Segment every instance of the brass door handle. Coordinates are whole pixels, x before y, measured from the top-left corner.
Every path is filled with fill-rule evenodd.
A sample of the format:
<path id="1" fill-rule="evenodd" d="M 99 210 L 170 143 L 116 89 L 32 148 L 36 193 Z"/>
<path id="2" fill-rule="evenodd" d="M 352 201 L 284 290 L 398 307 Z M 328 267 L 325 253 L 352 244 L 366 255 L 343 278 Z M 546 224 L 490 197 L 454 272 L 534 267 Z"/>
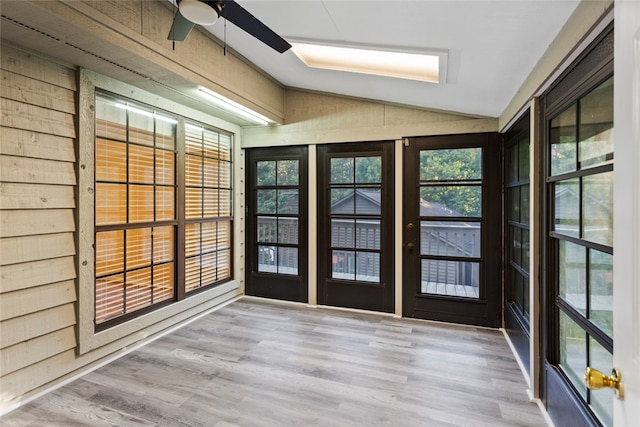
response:
<path id="1" fill-rule="evenodd" d="M 613 389 L 617 399 L 622 400 L 624 396 L 624 392 L 621 380 L 621 374 L 619 370 L 614 368 L 609 376 L 605 375 L 601 372 L 593 368 L 587 367 L 584 376 L 588 388 L 592 390 L 596 390 L 604 388 L 609 388 Z"/>
<path id="2" fill-rule="evenodd" d="M 416 246 L 412 243 L 407 243 L 406 246 L 409 251 L 413 251 L 415 247 Z"/>

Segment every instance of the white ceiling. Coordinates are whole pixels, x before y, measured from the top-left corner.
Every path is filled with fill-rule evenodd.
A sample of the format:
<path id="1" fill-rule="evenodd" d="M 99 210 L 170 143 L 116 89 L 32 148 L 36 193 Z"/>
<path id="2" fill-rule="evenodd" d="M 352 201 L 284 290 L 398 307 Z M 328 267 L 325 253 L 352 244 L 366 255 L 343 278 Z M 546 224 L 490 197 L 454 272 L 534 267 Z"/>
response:
<path id="1" fill-rule="evenodd" d="M 444 85 L 308 68 L 290 51 L 280 54 L 231 24 L 227 23 L 226 34 L 227 44 L 285 86 L 340 94 L 420 107 L 495 117 L 500 115 L 578 4 L 579 0 L 445 0 L 236 0 L 248 11 L 286 39 L 305 39 L 408 49 L 443 49 L 448 51 L 448 72 Z M 224 39 L 224 22 L 220 20 L 208 28 L 217 38 Z"/>

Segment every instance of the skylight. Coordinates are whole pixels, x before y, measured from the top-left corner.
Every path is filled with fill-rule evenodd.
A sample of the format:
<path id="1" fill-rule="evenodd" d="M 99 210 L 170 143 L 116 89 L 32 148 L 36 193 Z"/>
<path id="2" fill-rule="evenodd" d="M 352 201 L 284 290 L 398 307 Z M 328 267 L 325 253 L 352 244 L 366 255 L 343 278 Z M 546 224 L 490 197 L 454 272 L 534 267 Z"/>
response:
<path id="1" fill-rule="evenodd" d="M 384 50 L 356 47 L 335 46 L 304 42 L 292 42 L 292 50 L 308 67 L 332 70 L 370 74 L 395 78 L 415 80 L 433 83 L 441 83 L 440 71 L 444 69 L 446 59 L 446 52 L 418 52 L 391 50 Z"/>

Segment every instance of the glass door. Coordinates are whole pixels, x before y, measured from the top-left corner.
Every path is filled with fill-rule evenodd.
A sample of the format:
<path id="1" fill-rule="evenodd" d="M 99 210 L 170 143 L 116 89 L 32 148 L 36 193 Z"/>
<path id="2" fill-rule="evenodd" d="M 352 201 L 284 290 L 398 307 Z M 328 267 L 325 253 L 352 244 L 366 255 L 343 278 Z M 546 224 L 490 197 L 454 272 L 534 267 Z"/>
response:
<path id="1" fill-rule="evenodd" d="M 247 150 L 247 206 L 246 229 L 246 261 L 247 267 L 246 294 L 256 296 L 302 302 L 308 302 L 307 255 L 307 212 L 308 208 L 307 183 L 307 146 L 301 147 L 256 148 Z"/>
<path id="2" fill-rule="evenodd" d="M 496 327 L 500 326 L 501 287 L 500 282 L 500 250 L 501 200 L 499 163 L 500 145 L 497 134 L 470 134 L 464 135 L 410 138 L 404 150 L 404 234 L 403 238 L 404 316 Z"/>
<path id="3" fill-rule="evenodd" d="M 318 300 L 320 304 L 387 312 L 392 312 L 394 308 L 394 255 L 393 242 L 394 204 L 393 142 L 371 142 L 369 143 L 337 144 L 318 146 L 318 182 L 319 206 L 318 225 Z"/>

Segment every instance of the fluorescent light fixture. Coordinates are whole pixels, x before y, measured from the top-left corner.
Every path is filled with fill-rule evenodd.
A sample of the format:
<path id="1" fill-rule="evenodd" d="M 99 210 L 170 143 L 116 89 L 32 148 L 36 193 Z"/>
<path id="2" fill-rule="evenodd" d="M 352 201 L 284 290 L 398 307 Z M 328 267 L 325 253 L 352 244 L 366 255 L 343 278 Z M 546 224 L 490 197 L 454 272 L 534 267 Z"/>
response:
<path id="1" fill-rule="evenodd" d="M 127 105 L 121 103 L 117 103 L 114 105 L 118 108 L 125 109 L 132 112 L 149 117 L 172 124 L 177 124 L 177 120 L 169 117 L 160 115 L 154 112 L 144 110 Z"/>
<path id="2" fill-rule="evenodd" d="M 361 46 L 351 46 L 303 41 L 298 42 L 292 41 L 292 50 L 308 67 L 368 74 L 397 78 L 415 80 L 433 83 L 441 83 L 440 71 L 445 69 L 447 53 L 443 51 L 424 52 L 395 49 L 384 49 Z"/>
<path id="3" fill-rule="evenodd" d="M 199 89 L 199 94 L 215 105 L 231 113 L 235 114 L 255 123 L 262 125 L 268 125 L 271 121 L 266 117 L 236 102 L 205 88 Z"/>

